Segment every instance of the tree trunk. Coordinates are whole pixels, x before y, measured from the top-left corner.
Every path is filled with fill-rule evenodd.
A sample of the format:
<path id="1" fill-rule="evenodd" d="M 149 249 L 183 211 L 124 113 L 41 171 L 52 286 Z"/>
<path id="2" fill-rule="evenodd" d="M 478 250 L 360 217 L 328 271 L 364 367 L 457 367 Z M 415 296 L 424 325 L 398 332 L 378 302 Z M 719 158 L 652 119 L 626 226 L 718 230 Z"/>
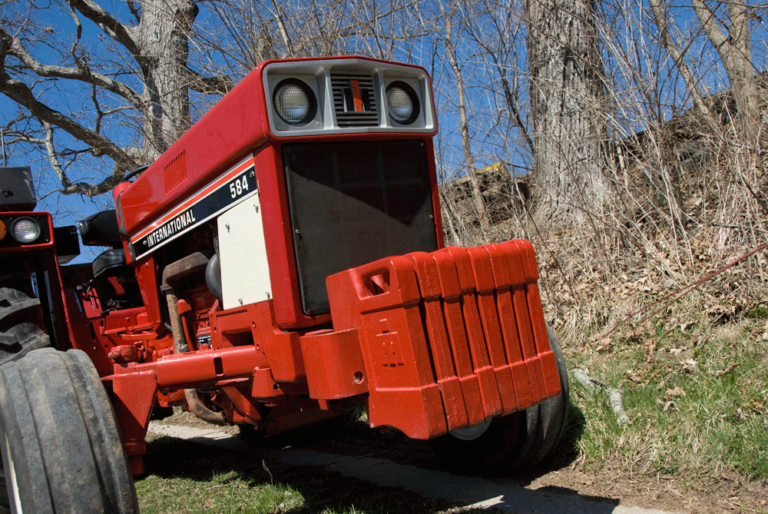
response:
<path id="1" fill-rule="evenodd" d="M 189 49 L 189 36 L 199 9 L 194 0 L 156 0 L 142 2 L 142 14 L 136 40 L 141 54 L 137 58 L 140 64 L 144 82 L 142 97 L 145 103 L 144 114 L 144 160 L 148 163 L 156 159 L 176 141 L 191 125 L 189 98 L 190 77 L 187 68 Z"/>
<path id="2" fill-rule="evenodd" d="M 584 222 L 591 213 L 600 212 L 602 204 L 611 190 L 602 173 L 601 130 L 599 116 L 603 99 L 602 69 L 594 17 L 594 3 L 590 0 L 526 0 L 525 12 L 528 25 L 527 48 L 530 77 L 530 98 L 534 145 L 534 174 L 536 185 L 534 212 L 534 220 L 541 226 L 565 227 Z"/>
<path id="3" fill-rule="evenodd" d="M 738 113 L 738 130 L 743 141 L 757 149 L 761 125 L 758 95 L 752 61 L 749 21 L 751 10 L 749 6 L 743 2 L 726 1 L 728 17 L 727 34 L 722 32 L 716 16 L 703 0 L 691 0 L 694 10 L 707 36 L 721 58 L 730 82 Z"/>

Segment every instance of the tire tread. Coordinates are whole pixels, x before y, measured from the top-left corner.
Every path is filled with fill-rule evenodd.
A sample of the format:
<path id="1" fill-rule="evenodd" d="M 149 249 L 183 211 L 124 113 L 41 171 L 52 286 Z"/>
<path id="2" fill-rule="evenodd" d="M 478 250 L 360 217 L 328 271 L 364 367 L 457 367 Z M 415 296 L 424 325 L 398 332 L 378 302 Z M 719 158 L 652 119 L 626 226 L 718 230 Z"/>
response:
<path id="1" fill-rule="evenodd" d="M 25 511 L 87 514 L 101 512 L 128 514 L 138 512 L 138 502 L 111 404 L 93 365 L 83 352 L 76 350 L 60 352 L 52 348 L 44 348 L 31 353 L 21 360 L 0 367 L 0 427 L 9 439 L 18 480 L 20 497 Z"/>

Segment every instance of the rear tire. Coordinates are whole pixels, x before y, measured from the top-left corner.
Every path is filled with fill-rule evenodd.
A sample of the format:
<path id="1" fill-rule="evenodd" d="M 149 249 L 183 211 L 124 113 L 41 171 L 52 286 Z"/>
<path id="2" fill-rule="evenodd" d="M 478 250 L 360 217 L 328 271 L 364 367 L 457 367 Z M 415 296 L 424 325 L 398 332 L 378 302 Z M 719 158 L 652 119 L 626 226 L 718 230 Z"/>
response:
<path id="1" fill-rule="evenodd" d="M 36 298 L 30 298 L 25 292 L 9 287 L 0 288 L 0 365 L 10 361 L 17 360 L 33 350 L 50 346 L 49 336 L 45 332 L 40 305 L 40 301 Z"/>
<path id="2" fill-rule="evenodd" d="M 547 330 L 550 346 L 555 354 L 562 391 L 557 395 L 527 409 L 499 418 L 493 418 L 483 431 L 481 426 L 457 430 L 433 440 L 432 447 L 436 454 L 449 468 L 462 473 L 492 473 L 507 472 L 533 467 L 545 459 L 558 444 L 565 433 L 569 402 L 569 387 L 567 370 L 563 356 L 552 329 L 547 324 Z"/>
<path id="3" fill-rule="evenodd" d="M 31 353 L 21 360 L 0 367 L 0 443 L 7 482 L 8 500 L 12 512 L 43 513 L 67 512 L 88 514 L 105 512 L 126 514 L 139 512 L 138 503 L 126 456 L 110 401 L 93 365 L 85 353 L 74 349 L 65 353 L 50 349 L 43 349 Z"/>

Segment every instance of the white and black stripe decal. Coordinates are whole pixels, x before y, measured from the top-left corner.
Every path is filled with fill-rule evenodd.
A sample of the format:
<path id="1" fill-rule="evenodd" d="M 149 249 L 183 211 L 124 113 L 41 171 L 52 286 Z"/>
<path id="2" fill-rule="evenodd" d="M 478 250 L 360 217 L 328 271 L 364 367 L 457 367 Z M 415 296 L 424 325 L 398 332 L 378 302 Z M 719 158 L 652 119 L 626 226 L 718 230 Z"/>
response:
<path id="1" fill-rule="evenodd" d="M 135 255 L 139 257 L 154 250 L 221 212 L 231 205 L 252 194 L 257 191 L 257 184 L 255 174 L 255 169 L 252 165 L 246 169 L 225 182 L 215 189 L 202 197 L 179 212 L 175 210 L 161 218 L 150 226 L 151 230 L 143 230 L 136 239 L 132 239 Z"/>

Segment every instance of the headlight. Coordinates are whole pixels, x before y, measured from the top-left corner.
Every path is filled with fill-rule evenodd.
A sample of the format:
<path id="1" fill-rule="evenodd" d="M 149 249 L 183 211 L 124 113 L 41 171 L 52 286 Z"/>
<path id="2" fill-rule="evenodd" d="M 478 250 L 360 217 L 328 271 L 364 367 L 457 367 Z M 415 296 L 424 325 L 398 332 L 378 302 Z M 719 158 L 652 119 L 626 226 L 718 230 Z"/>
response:
<path id="1" fill-rule="evenodd" d="M 12 235 L 19 243 L 26 244 L 34 243 L 40 236 L 42 232 L 39 223 L 33 219 L 29 218 L 19 218 L 13 223 L 12 230 Z"/>
<path id="2" fill-rule="evenodd" d="M 397 123 L 405 125 L 413 123 L 419 117 L 420 107 L 418 97 L 412 88 L 407 84 L 400 81 L 391 83 L 386 89 L 389 114 Z"/>
<path id="3" fill-rule="evenodd" d="M 314 94 L 310 88 L 302 81 L 295 79 L 285 79 L 275 88 L 273 96 L 273 103 L 275 110 L 284 121 L 292 125 L 302 125 L 308 123 L 314 119 L 317 107 Z"/>

